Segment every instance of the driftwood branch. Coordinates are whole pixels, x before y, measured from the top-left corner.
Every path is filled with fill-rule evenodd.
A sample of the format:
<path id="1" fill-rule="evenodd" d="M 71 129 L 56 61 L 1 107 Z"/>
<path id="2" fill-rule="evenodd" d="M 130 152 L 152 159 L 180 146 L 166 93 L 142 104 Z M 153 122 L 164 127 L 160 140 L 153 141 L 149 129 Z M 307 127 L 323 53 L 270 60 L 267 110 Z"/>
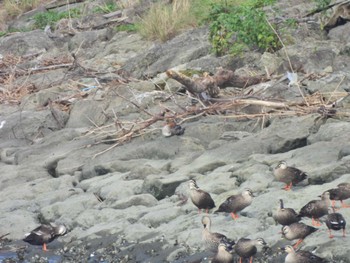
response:
<path id="1" fill-rule="evenodd" d="M 168 77 L 172 78 L 184 85 L 187 91 L 194 95 L 198 98 L 202 100 L 207 100 L 210 98 L 218 97 L 220 91 L 220 87 L 234 86 L 237 87 L 247 87 L 252 85 L 257 84 L 263 81 L 263 77 L 259 76 L 245 77 L 240 76 L 234 73 L 234 71 L 219 68 L 217 72 L 212 76 L 206 75 L 203 77 L 193 79 L 181 73 L 171 70 L 165 71 Z M 206 94 L 203 95 L 204 91 Z M 204 97 L 207 95 L 208 98 Z"/>

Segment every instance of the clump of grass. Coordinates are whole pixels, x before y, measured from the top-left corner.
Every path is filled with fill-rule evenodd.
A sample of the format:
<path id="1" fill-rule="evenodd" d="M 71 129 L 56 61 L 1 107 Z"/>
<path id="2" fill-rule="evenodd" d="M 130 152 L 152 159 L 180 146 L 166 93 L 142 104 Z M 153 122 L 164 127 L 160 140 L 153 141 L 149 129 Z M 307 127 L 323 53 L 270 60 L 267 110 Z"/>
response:
<path id="1" fill-rule="evenodd" d="M 120 31 L 132 32 L 136 32 L 138 29 L 137 25 L 133 24 L 122 24 L 117 26 L 116 25 L 115 30 L 119 32 Z"/>
<path id="2" fill-rule="evenodd" d="M 321 9 L 327 6 L 331 3 L 331 0 L 314 0 L 312 1 L 316 3 L 316 7 L 317 9 Z"/>
<path id="3" fill-rule="evenodd" d="M 9 16 L 12 17 L 17 16 L 25 12 L 33 9 L 37 7 L 42 1 L 38 0 L 19 0 L 21 1 L 15 0 L 4 0 L 4 8 Z"/>
<path id="4" fill-rule="evenodd" d="M 182 30 L 196 24 L 196 21 L 194 17 L 191 13 L 191 7 L 190 0 L 174 0 L 171 5 L 164 5 L 164 3 L 154 3 L 150 8 L 149 12 L 143 17 L 139 27 L 140 34 L 144 36 L 149 39 L 155 40 L 156 39 L 160 39 L 161 41 L 165 41 L 170 39 L 176 35 Z"/>
<path id="5" fill-rule="evenodd" d="M 102 5 L 100 5 L 93 9 L 93 12 L 96 13 L 102 13 L 104 14 L 113 12 L 117 10 L 118 8 L 117 4 L 113 1 L 109 1 L 111 2 L 108 2 Z"/>
<path id="6" fill-rule="evenodd" d="M 36 14 L 34 17 L 35 22 L 34 25 L 35 28 L 40 28 L 42 29 L 47 25 L 53 26 L 56 22 L 62 19 L 66 18 L 70 18 L 79 17 L 81 13 L 79 9 L 70 9 L 69 11 L 59 12 L 53 11 L 49 11 L 41 13 Z"/>

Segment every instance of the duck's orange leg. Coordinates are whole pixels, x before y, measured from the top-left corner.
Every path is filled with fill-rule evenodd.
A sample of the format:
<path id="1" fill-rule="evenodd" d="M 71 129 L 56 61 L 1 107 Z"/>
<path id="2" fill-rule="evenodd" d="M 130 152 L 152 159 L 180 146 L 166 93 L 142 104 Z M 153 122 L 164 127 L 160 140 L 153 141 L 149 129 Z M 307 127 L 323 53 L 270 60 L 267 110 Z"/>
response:
<path id="1" fill-rule="evenodd" d="M 329 238 L 333 238 L 335 236 L 331 234 L 331 230 L 329 228 L 328 232 L 329 230 Z"/>
<path id="2" fill-rule="evenodd" d="M 343 237 L 346 237 L 345 228 L 343 230 Z"/>
<path id="3" fill-rule="evenodd" d="M 283 188 L 281 188 L 287 191 L 291 190 L 292 186 L 292 183 L 288 184 L 285 184 L 287 185 Z"/>
<path id="4" fill-rule="evenodd" d="M 299 244 L 303 242 L 303 239 L 299 239 L 293 246 L 294 250 L 295 249 L 299 246 Z"/>
<path id="5" fill-rule="evenodd" d="M 239 263 L 242 263 L 242 258 L 240 257 Z"/>
<path id="6" fill-rule="evenodd" d="M 44 243 L 42 249 L 44 250 L 42 251 L 47 251 L 46 243 Z"/>
<path id="7" fill-rule="evenodd" d="M 236 214 L 232 212 L 231 215 L 231 217 L 235 220 L 239 218 L 240 217 Z"/>
<path id="8" fill-rule="evenodd" d="M 250 257 L 250 259 L 249 263 L 253 263 L 253 257 Z"/>
<path id="9" fill-rule="evenodd" d="M 312 217 L 312 225 L 315 226 L 321 226 L 322 225 L 319 220 Z"/>
<path id="10" fill-rule="evenodd" d="M 341 201 L 340 199 L 341 205 L 341 207 L 344 208 L 350 208 L 350 205 L 345 204 L 342 199 Z"/>

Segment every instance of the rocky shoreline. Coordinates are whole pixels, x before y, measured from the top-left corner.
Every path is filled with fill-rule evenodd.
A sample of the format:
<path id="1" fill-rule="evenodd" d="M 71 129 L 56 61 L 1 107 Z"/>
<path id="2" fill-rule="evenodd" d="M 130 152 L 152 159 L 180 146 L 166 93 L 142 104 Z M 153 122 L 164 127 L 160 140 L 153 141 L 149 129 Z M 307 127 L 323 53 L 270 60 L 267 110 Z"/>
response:
<path id="1" fill-rule="evenodd" d="M 280 238 L 281 227 L 275 224 L 271 214 L 282 198 L 287 206 L 299 211 L 302 206 L 342 182 L 350 182 L 349 61 L 348 44 L 342 36 L 349 35 L 350 23 L 331 29 L 328 35 L 313 23 L 304 22 L 290 32 L 294 43 L 274 54 L 251 52 L 241 57 L 216 57 L 210 53 L 207 28 L 199 28 L 188 31 L 163 44 L 146 41 L 136 34 L 102 29 L 76 32 L 74 36 L 50 37 L 42 30 L 12 34 L 0 38 L 1 69 L 7 70 L 15 58 L 23 59 L 13 67 L 29 70 L 61 58 L 63 63 L 75 63 L 75 67 L 65 67 L 17 77 L 11 84 L 22 89 L 15 95 L 0 103 L 0 190 L 0 236 L 10 233 L 0 239 L 0 262 L 209 262 L 213 254 L 203 249 L 201 216 L 189 198 L 188 180 L 194 178 L 200 187 L 210 193 L 217 207 L 229 196 L 250 187 L 256 196 L 251 205 L 242 211 L 240 218 L 234 221 L 228 214 L 209 214 L 213 223 L 212 230 L 236 240 L 242 237 L 263 237 L 271 249 L 258 255 L 254 262 L 283 262 L 285 255 L 278 249 L 292 242 Z M 166 77 L 165 70 L 193 70 L 215 74 L 218 66 L 231 70 L 240 75 L 273 73 L 277 76 L 265 82 L 245 88 L 229 87 L 220 90 L 219 99 L 251 93 L 267 101 L 301 104 L 304 99 L 296 86 L 290 85 L 285 75 L 288 69 L 287 53 L 297 71 L 300 87 L 309 104 L 297 108 L 279 109 L 258 105 L 245 105 L 219 112 L 189 116 L 183 119 L 184 135 L 164 137 L 161 131 L 165 124 L 163 118 L 147 126 L 136 136 L 120 140 L 128 131 L 148 123 L 165 111 L 166 116 L 176 113 L 180 116 L 193 107 L 201 108 L 185 94 L 182 84 Z M 333 262 L 350 263 L 349 239 L 336 232 L 333 239 L 328 238 L 327 229 L 324 224 L 304 241 L 302 248 L 306 250 L 316 249 L 316 254 Z M 21 241 L 25 233 L 46 222 L 62 223 L 69 229 L 69 233 L 48 245 L 49 251 L 44 253 L 40 247 L 31 246 Z M 282 160 L 306 172 L 309 178 L 291 191 L 281 190 L 283 184 L 275 180 L 272 169 Z M 300 15 L 307 7 L 306 1 L 277 1 L 284 17 Z M 338 210 L 349 222 L 350 209 Z M 19 18 L 15 24 L 28 23 L 28 18 Z M 325 109 L 335 109 L 337 114 L 324 113 Z M 79 50 L 76 61 L 70 54 Z M 22 57 L 28 54 L 38 54 L 29 58 Z M 0 92 L 7 84 L 1 83 Z M 312 220 L 302 219 L 309 225 Z"/>

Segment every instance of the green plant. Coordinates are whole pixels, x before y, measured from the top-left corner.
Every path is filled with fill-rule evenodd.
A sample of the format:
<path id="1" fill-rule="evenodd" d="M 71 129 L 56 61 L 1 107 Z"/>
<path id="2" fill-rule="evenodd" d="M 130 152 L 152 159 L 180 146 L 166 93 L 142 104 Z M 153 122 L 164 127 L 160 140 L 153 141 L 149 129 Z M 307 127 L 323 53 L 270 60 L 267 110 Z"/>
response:
<path id="1" fill-rule="evenodd" d="M 35 22 L 34 25 L 35 28 L 43 28 L 47 25 L 53 26 L 56 22 L 64 18 L 70 18 L 79 17 L 80 15 L 80 10 L 78 9 L 71 9 L 68 11 L 61 12 L 49 11 L 45 12 L 36 14 L 34 17 Z"/>
<path id="2" fill-rule="evenodd" d="M 313 0 L 316 4 L 316 8 L 319 9 L 323 9 L 323 8 L 328 6 L 331 2 L 331 0 Z"/>
<path id="3" fill-rule="evenodd" d="M 274 2 L 274 0 L 250 0 L 238 6 L 236 5 L 232 5 L 214 4 L 211 9 L 210 38 L 215 54 L 221 55 L 227 53 L 235 54 L 239 53 L 246 47 L 272 51 L 279 49 L 281 47 L 278 38 L 271 27 L 267 22 L 267 18 L 265 12 L 260 8 Z"/>
<path id="4" fill-rule="evenodd" d="M 0 37 L 4 36 L 8 33 L 7 32 L 0 31 Z"/>
<path id="5" fill-rule="evenodd" d="M 105 3 L 104 5 L 100 5 L 93 9 L 93 12 L 96 13 L 110 13 L 116 11 L 118 8 L 117 4 L 115 2 L 111 1 L 112 2 Z"/>
<path id="6" fill-rule="evenodd" d="M 119 25 L 115 27 L 116 31 L 123 31 L 132 32 L 136 32 L 138 29 L 137 25 L 133 24 L 123 24 Z"/>

